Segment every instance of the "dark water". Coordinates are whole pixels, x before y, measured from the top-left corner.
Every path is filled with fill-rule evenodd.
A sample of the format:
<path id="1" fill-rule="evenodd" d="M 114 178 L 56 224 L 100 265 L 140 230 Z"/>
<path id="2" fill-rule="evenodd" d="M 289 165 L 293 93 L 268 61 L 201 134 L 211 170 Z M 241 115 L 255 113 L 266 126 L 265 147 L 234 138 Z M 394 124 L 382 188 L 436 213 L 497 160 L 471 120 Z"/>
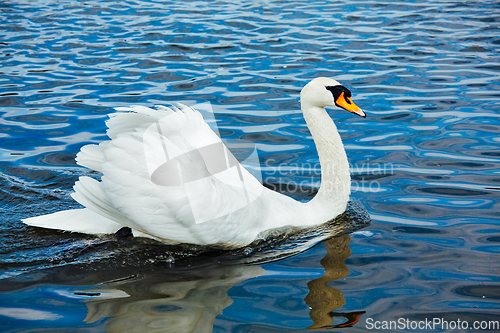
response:
<path id="1" fill-rule="evenodd" d="M 440 324 L 426 331 L 472 331 L 473 324 L 500 320 L 500 203 L 500 4 L 496 1 L 355 1 L 329 2 L 277 1 L 202 2 L 184 1 L 79 2 L 75 1 L 5 1 L 0 1 L 0 282 L 0 332 L 147 332 L 300 332 L 332 326 L 353 332 L 374 328 L 370 323 L 401 320 L 413 323 L 437 319 L 448 322 L 448 329 Z M 298 95 L 302 86 L 316 76 L 332 76 L 351 89 L 356 103 L 368 111 L 366 120 L 332 109 L 352 166 L 353 203 L 348 215 L 324 228 L 231 252 L 200 248 L 170 247 L 127 237 L 100 238 L 24 227 L 21 218 L 78 206 L 69 197 L 75 179 L 90 172 L 76 165 L 73 158 L 82 145 L 105 140 L 105 116 L 118 106 L 163 104 L 174 101 L 190 104 L 211 103 L 220 133 L 226 140 L 249 140 L 257 144 L 265 183 L 304 201 L 314 194 L 320 177 L 314 145 L 299 110 Z M 315 246 L 323 237 L 338 235 Z M 403 331 L 401 326 L 383 331 Z M 248 264 L 278 258 L 283 260 Z"/>

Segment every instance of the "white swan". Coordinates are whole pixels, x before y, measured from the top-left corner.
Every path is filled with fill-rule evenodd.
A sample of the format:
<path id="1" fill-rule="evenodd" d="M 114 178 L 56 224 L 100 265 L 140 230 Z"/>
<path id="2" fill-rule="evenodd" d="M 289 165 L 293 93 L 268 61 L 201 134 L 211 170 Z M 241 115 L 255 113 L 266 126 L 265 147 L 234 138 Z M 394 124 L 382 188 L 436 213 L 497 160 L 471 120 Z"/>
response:
<path id="1" fill-rule="evenodd" d="M 267 235 L 274 229 L 286 227 L 309 227 L 327 222 L 345 211 L 350 192 L 350 177 L 348 161 L 340 136 L 334 123 L 323 107 L 335 105 L 363 117 L 365 113 L 350 100 L 351 92 L 333 79 L 316 77 L 303 88 L 300 95 L 301 109 L 317 148 L 322 171 L 320 190 L 310 202 L 302 203 L 265 187 L 239 163 L 205 122 L 199 112 L 186 106 L 148 108 L 144 107 L 119 108 L 107 122 L 109 140 L 97 145 L 83 146 L 76 158 L 78 164 L 102 172 L 101 182 L 89 177 L 81 177 L 74 187 L 73 198 L 86 208 L 69 210 L 23 220 L 27 225 L 92 234 L 111 234 L 123 227 L 131 227 L 134 235 L 148 237 L 170 244 L 181 243 L 224 246 L 228 248 L 241 247 Z"/>

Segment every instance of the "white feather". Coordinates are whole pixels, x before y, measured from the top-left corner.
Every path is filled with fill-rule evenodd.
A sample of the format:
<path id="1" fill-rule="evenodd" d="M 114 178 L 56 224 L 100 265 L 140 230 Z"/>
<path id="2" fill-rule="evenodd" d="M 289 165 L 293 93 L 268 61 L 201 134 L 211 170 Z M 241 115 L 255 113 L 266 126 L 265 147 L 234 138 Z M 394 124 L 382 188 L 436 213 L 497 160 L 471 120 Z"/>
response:
<path id="1" fill-rule="evenodd" d="M 25 223 L 32 226 L 54 229 L 64 230 L 74 232 L 97 234 L 112 234 L 124 226 L 112 221 L 86 208 L 81 209 L 77 209 L 61 211 L 51 214 L 29 218 L 22 221 Z"/>

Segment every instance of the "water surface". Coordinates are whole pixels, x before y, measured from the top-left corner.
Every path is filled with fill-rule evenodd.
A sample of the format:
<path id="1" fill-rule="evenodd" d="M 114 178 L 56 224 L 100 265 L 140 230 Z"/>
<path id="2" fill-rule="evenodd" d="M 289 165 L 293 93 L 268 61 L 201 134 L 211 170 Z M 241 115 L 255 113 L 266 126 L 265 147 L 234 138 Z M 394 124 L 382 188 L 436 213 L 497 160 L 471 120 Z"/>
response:
<path id="1" fill-rule="evenodd" d="M 500 307 L 499 233 L 500 143 L 500 5 L 495 1 L 354 1 L 332 2 L 275 1 L 206 2 L 196 1 L 6 1 L 0 1 L 0 182 L 1 217 L 0 228 L 0 328 L 6 332 L 46 331 L 119 332 L 125 331 L 218 332 L 299 332 L 339 325 L 352 332 L 366 330 L 370 321 L 410 320 L 485 321 L 497 320 Z M 335 237 L 290 257 L 293 247 L 279 242 L 231 254 L 201 250 L 170 249 L 127 237 L 100 238 L 28 228 L 19 219 L 78 206 L 69 197 L 74 181 L 81 175 L 100 176 L 76 165 L 73 158 L 83 145 L 105 140 L 105 116 L 118 106 L 163 104 L 174 101 L 190 104 L 211 103 L 220 133 L 226 140 L 254 142 L 260 154 L 265 184 L 305 201 L 315 193 L 320 178 L 314 145 L 300 113 L 298 99 L 301 87 L 316 76 L 334 77 L 353 91 L 353 100 L 368 112 L 366 120 L 332 108 L 331 113 L 341 133 L 352 168 L 352 200 L 366 209 L 372 224 L 352 234 L 339 236 L 354 231 L 335 224 Z M 283 260 L 247 265 L 261 253 L 283 254 Z M 303 234 L 295 239 L 298 250 L 312 245 Z M 433 331 L 457 331 L 436 326 Z"/>

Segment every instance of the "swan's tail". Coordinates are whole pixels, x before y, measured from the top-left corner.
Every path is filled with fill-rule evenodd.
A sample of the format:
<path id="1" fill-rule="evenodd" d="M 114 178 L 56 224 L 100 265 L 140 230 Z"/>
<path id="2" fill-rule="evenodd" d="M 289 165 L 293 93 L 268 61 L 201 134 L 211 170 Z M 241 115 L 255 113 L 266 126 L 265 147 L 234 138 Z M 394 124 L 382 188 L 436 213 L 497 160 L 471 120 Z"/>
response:
<path id="1" fill-rule="evenodd" d="M 51 214 L 28 218 L 22 221 L 26 224 L 32 226 L 83 233 L 92 234 L 110 234 L 114 233 L 124 226 L 111 220 L 110 220 L 86 208 L 82 209 L 75 209 L 62 211 Z"/>

